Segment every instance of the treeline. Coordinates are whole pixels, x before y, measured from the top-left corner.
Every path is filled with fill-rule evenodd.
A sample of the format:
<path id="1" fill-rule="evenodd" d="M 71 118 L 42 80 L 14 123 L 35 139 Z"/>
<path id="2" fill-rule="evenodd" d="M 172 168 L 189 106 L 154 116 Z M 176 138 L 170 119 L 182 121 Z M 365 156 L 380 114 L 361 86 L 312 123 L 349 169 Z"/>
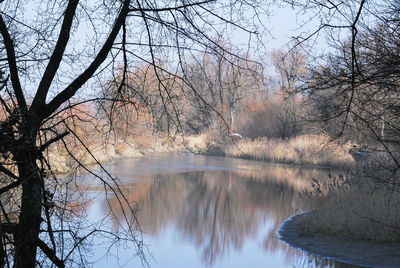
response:
<path id="1" fill-rule="evenodd" d="M 307 56 L 299 46 L 289 51 L 275 50 L 270 55 L 271 68 L 266 69 L 265 65 L 244 56 L 240 57 L 231 56 L 229 52 L 233 48 L 225 48 L 218 53 L 195 54 L 179 73 L 168 71 L 171 67 L 165 63 L 164 68 L 157 68 L 153 65 L 143 63 L 123 69 L 112 78 L 102 84 L 101 93 L 95 102 L 78 104 L 61 116 L 75 135 L 71 135 L 65 139 L 69 143 L 83 143 L 95 153 L 102 162 L 119 154 L 131 156 L 138 152 L 154 151 L 189 150 L 196 152 L 247 158 L 292 164 L 317 165 L 347 167 L 352 166 L 354 161 L 349 153 L 355 141 L 354 135 L 344 135 L 333 142 L 337 134 L 338 123 L 332 120 L 314 120 L 316 116 L 325 115 L 321 109 L 328 109 L 326 102 L 321 102 L 321 96 L 313 92 L 303 90 L 311 84 L 306 80 L 313 75 L 307 64 Z M 80 147 L 81 161 L 93 158 L 90 162 L 97 161 Z M 63 148 L 58 153 L 67 154 Z M 232 51 L 232 55 L 239 53 Z"/>
<path id="2" fill-rule="evenodd" d="M 134 148 L 141 150 L 153 148 L 155 143 L 171 146 L 178 141 L 182 143 L 182 138 L 204 134 L 205 147 L 210 146 L 224 147 L 240 138 L 260 144 L 260 139 L 277 139 L 286 140 L 300 136 L 308 135 L 307 142 L 314 136 L 316 143 L 334 141 L 337 146 L 346 145 L 340 155 L 344 155 L 350 151 L 357 152 L 366 148 L 380 152 L 381 156 L 393 164 L 397 163 L 396 155 L 398 143 L 398 78 L 396 60 L 398 44 L 392 33 L 381 24 L 360 33 L 354 45 L 350 39 L 344 41 L 321 62 L 312 61 L 300 44 L 287 51 L 281 49 L 270 52 L 269 66 L 236 51 L 233 47 L 220 46 L 224 48 L 210 53 L 192 54 L 188 63 L 179 65 L 180 70 L 172 70 L 173 63 L 163 62 L 156 65 L 149 63 L 140 63 L 122 69 L 113 77 L 103 83 L 97 101 L 89 105 L 83 104 L 75 106 L 73 112 L 69 111 L 70 125 L 82 133 L 100 132 L 101 139 L 114 142 L 120 150 L 125 150 L 130 141 Z M 236 155 L 229 147 L 222 153 Z M 339 162 L 348 161 L 348 156 L 344 156 Z M 303 163 L 315 163 L 313 159 Z M 77 135 L 84 138 L 92 135 Z M 268 156 L 266 160 L 276 158 Z"/>
<path id="3" fill-rule="evenodd" d="M 278 75 L 268 75 L 264 65 L 245 56 L 239 57 L 233 56 L 237 51 L 228 52 L 233 48 L 226 48 L 218 53 L 206 53 L 193 56 L 191 61 L 177 74 L 161 68 L 156 68 L 150 64 L 139 64 L 122 71 L 103 85 L 101 100 L 92 109 L 103 122 L 116 131 L 117 135 L 128 134 L 140 135 L 146 133 L 153 135 L 166 134 L 172 137 L 178 134 L 189 135 L 197 135 L 205 132 L 227 137 L 232 134 L 252 139 L 263 137 L 284 139 L 304 134 L 319 134 L 318 126 L 306 120 L 309 106 L 305 106 L 307 95 L 296 93 L 302 77 L 306 74 L 306 58 L 299 48 L 288 53 L 282 50 L 274 51 L 271 55 L 272 66 Z"/>

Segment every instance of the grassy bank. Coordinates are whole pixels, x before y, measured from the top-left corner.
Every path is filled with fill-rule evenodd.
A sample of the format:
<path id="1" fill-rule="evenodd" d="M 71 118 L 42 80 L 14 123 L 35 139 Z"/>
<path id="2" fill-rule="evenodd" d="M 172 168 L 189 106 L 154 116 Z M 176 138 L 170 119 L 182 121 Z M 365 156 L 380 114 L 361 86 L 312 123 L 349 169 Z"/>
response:
<path id="1" fill-rule="evenodd" d="M 336 141 L 330 141 L 330 137 L 319 135 L 305 135 L 287 139 L 274 139 L 262 138 L 254 140 L 247 139 L 243 139 L 234 144 L 227 146 L 225 150 L 226 155 L 230 157 L 240 157 L 277 163 L 300 165 L 320 166 L 339 167 L 348 168 L 353 167 L 355 163 L 354 159 L 349 152 L 352 146 L 348 143 L 342 144 Z"/>

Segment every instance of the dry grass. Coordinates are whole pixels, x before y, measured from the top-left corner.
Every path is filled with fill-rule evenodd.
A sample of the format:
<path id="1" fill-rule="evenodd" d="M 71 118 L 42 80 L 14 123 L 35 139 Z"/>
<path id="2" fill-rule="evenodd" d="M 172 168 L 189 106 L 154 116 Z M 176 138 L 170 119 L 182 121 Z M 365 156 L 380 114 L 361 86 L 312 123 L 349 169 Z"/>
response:
<path id="1" fill-rule="evenodd" d="M 190 151 L 194 153 L 202 153 L 206 152 L 209 147 L 213 144 L 215 144 L 214 139 L 211 135 L 207 133 L 203 133 L 203 134 L 188 136 L 184 138 L 183 146 L 187 149 L 186 150 Z"/>
<path id="2" fill-rule="evenodd" d="M 300 234 L 305 235 L 325 234 L 330 235 L 346 237 L 353 239 L 367 240 L 381 242 L 400 241 L 400 193 L 392 190 L 388 187 L 381 187 L 377 188 L 375 183 L 371 181 L 364 184 L 354 183 L 354 178 L 350 184 L 344 179 L 338 183 L 338 178 L 333 185 L 322 185 L 315 183 L 315 188 L 314 193 L 311 197 L 315 205 L 316 210 L 309 214 L 307 218 L 298 223 L 297 227 Z"/>
<path id="3" fill-rule="evenodd" d="M 136 136 L 132 138 L 132 140 L 125 141 L 125 144 L 128 143 L 133 145 L 136 150 L 143 151 L 150 150 L 154 144 L 154 139 L 150 138 L 152 137 L 144 136 Z M 120 151 L 123 153 L 124 151 L 125 150 Z"/>
<path id="4" fill-rule="evenodd" d="M 254 140 L 245 139 L 241 140 L 235 145 L 231 145 L 226 148 L 226 155 L 232 157 L 244 157 L 252 159 L 280 163 L 304 165 L 340 167 L 353 167 L 355 162 L 349 151 L 352 146 L 348 143 L 342 144 L 338 142 L 332 142 L 329 137 L 320 135 L 305 135 L 303 136 L 298 136 L 287 140 L 262 138 Z"/>

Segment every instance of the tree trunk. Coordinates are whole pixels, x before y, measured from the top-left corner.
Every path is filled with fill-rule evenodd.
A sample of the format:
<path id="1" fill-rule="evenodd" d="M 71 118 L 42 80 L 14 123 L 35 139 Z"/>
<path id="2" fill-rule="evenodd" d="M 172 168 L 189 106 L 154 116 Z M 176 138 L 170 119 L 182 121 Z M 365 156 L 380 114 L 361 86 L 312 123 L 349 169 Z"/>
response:
<path id="1" fill-rule="evenodd" d="M 24 181 L 22 184 L 22 190 L 21 211 L 19 217 L 19 222 L 15 236 L 15 245 L 14 268 L 26 268 L 35 267 L 38 241 L 41 219 L 41 184 L 35 156 L 34 158 L 32 152 L 26 152 L 25 159 L 18 162 L 19 174 Z"/>
<path id="2" fill-rule="evenodd" d="M 231 118 L 230 123 L 230 131 L 232 134 L 235 130 L 235 113 L 234 108 L 232 103 L 230 106 L 230 118 L 231 116 L 230 120 Z"/>

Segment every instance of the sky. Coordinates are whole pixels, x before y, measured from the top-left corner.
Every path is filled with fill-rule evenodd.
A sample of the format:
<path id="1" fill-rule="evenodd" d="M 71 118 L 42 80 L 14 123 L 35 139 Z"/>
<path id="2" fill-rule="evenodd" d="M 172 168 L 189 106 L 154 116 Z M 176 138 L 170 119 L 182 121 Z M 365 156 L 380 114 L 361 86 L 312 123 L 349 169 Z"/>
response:
<path id="1" fill-rule="evenodd" d="M 261 51 L 255 55 L 264 57 L 262 59 L 266 64 L 265 68 L 270 69 L 269 72 L 273 72 L 273 68 L 271 68 L 270 58 L 270 54 L 272 50 L 284 47 L 284 46 L 289 44 L 293 36 L 297 36 L 300 32 L 309 31 L 317 26 L 317 25 L 311 23 L 299 29 L 299 22 L 307 17 L 306 16 L 298 18 L 296 11 L 289 7 L 279 8 L 273 7 L 270 11 L 270 16 L 264 15 L 260 17 L 262 24 L 270 31 L 263 37 Z M 78 69 L 83 69 L 87 66 L 86 62 L 75 61 L 72 65 L 70 60 L 70 67 L 65 67 L 69 65 L 64 65 L 65 70 L 59 72 L 60 76 L 59 76 L 61 84 L 65 84 L 69 83 L 69 77 L 64 75 L 64 73 L 72 73 Z M 232 41 L 237 44 L 247 43 L 249 37 L 239 30 L 233 33 Z M 82 40 L 88 40 L 88 35 L 91 31 L 87 31 L 83 30 L 81 34 L 71 40 L 74 42 L 82 42 L 82 46 L 76 47 L 79 49 L 85 46 L 85 41 Z M 36 91 L 36 82 L 29 83 L 33 81 L 28 81 L 26 88 L 30 88 L 32 91 Z M 28 7 L 25 11 L 28 19 L 30 12 Z M 91 47 L 84 50 L 90 51 Z M 58 90 L 62 89 L 64 86 L 62 85 Z"/>

